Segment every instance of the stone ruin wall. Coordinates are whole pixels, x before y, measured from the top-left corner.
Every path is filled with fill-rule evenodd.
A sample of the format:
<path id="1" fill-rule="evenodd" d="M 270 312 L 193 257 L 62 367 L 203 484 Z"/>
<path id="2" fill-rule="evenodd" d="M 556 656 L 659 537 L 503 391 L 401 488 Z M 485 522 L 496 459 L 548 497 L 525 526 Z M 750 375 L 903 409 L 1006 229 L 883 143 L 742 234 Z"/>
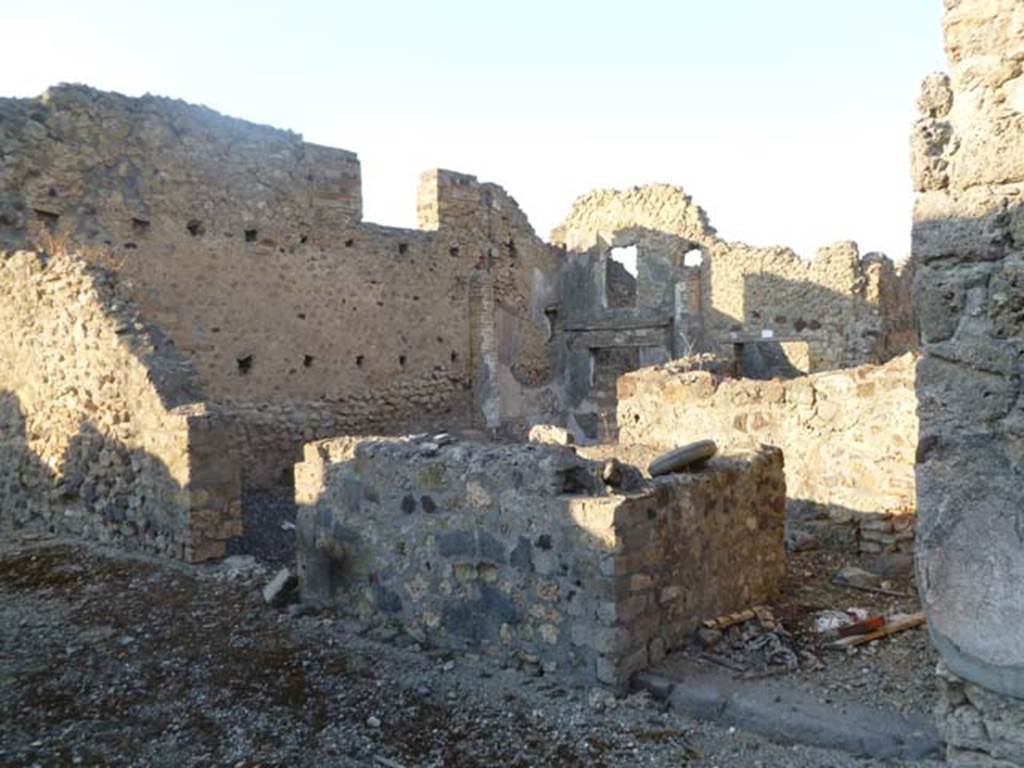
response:
<path id="1" fill-rule="evenodd" d="M 474 414 L 479 418 L 475 425 L 523 437 L 533 424 L 560 419 L 564 408 L 560 372 L 564 365 L 564 352 L 556 337 L 558 326 L 549 311 L 559 303 L 559 276 L 562 265 L 562 253 L 539 238 L 514 199 L 496 184 L 478 183 L 474 177 L 447 171 L 431 171 L 423 175 L 418 205 L 419 228 L 438 232 L 440 236 L 455 237 L 467 232 L 476 233 L 469 262 L 469 336 L 473 363 Z"/>
<path id="2" fill-rule="evenodd" d="M 861 551 L 909 550 L 913 540 L 915 497 L 915 464 L 917 425 L 915 388 L 916 356 L 908 353 L 881 366 L 867 365 L 787 380 L 734 379 L 719 372 L 685 369 L 684 361 L 638 371 L 619 380 L 619 441 L 668 448 L 711 437 L 724 449 L 749 448 L 763 443 L 780 447 L 784 453 L 787 493 L 792 514 L 827 513 L 833 520 L 858 522 Z"/>
<path id="3" fill-rule="evenodd" d="M 853 242 L 843 242 L 821 249 L 814 260 L 804 260 L 787 247 L 757 247 L 721 239 L 703 211 L 682 189 L 662 184 L 620 190 L 598 190 L 577 198 L 567 218 L 551 235 L 571 253 L 590 254 L 585 263 L 605 254 L 610 246 L 639 245 L 638 309 L 676 309 L 675 357 L 708 351 L 731 357 L 734 343 L 761 343 L 766 335 L 794 349 L 789 353 L 810 372 L 880 362 L 917 347 L 909 290 L 912 267 L 898 268 L 886 257 L 873 253 L 862 257 Z M 684 266 L 684 254 L 697 249 L 703 258 L 700 266 Z M 599 304 L 593 297 L 586 297 L 591 307 Z M 669 295 L 674 285 L 678 294 Z"/>
<path id="4" fill-rule="evenodd" d="M 1024 420 L 1021 408 L 1021 357 L 1024 347 L 1024 85 L 1024 6 L 1016 0 L 946 0 L 945 43 L 951 74 L 927 77 L 919 98 L 920 118 L 913 131 L 913 179 L 917 196 L 912 240 L 918 270 L 914 288 L 924 353 L 917 372 L 920 425 L 920 460 L 917 472 L 919 519 L 916 555 L 918 584 L 933 641 L 942 653 L 951 680 L 942 712 L 951 764 L 991 766 L 1024 763 L 1019 724 L 1024 721 L 1024 595 L 1020 587 L 1024 580 Z"/>
<path id="5" fill-rule="evenodd" d="M 306 445 L 305 461 L 296 467 L 296 498 L 299 504 L 299 575 L 304 599 L 337 606 L 370 622 L 403 630 L 424 643 L 488 653 L 622 689 L 633 673 L 659 661 L 704 619 L 772 598 L 785 572 L 783 525 L 785 492 L 781 453 L 773 448 L 717 460 L 700 472 L 657 479 L 631 495 L 616 495 L 602 484 L 602 462 L 585 460 L 568 447 L 464 442 L 439 445 L 423 441 L 366 437 L 326 440 Z"/>
<path id="6" fill-rule="evenodd" d="M 558 402 L 549 385 L 554 359 L 543 310 L 557 266 L 557 252 L 539 241 L 515 203 L 501 188 L 445 171 L 425 173 L 419 192 L 420 231 L 362 224 L 360 166 L 354 153 L 304 143 L 298 135 L 222 116 L 210 110 L 159 97 L 130 98 L 77 86 L 58 86 L 37 99 L 0 99 L 0 240 L 11 246 L 55 242 L 115 271 L 148 320 L 162 328 L 198 371 L 204 398 L 227 427 L 245 435 L 247 482 L 258 486 L 279 482 L 310 438 L 354 431 L 401 431 L 434 426 L 496 426 L 502 417 L 529 422 L 551 419 Z M 474 400 L 474 385 L 499 377 L 503 382 Z M 476 340 L 490 336 L 492 350 Z"/>
<path id="7" fill-rule="evenodd" d="M 67 256 L 49 259 L 31 252 L 0 253 L 0 432 L 0 524 L 76 535 L 192 561 L 223 555 L 225 540 L 240 533 L 239 487 L 236 461 L 228 455 L 231 447 L 195 400 L 198 391 L 193 370 L 158 331 L 143 323 L 132 303 L 109 273 Z"/>

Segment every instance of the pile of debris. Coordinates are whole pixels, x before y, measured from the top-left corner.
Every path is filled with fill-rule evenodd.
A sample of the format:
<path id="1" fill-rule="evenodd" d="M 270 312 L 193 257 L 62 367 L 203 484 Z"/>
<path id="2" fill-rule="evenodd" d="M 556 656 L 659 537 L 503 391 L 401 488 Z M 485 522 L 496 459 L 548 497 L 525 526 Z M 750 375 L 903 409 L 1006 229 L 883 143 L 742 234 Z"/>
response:
<path id="1" fill-rule="evenodd" d="M 804 665 L 816 666 L 821 663 L 814 654 L 800 648 L 799 643 L 775 616 L 768 606 L 757 606 L 750 609 L 704 621 L 697 633 L 699 658 L 735 671 L 748 678 L 772 675 L 794 670 Z"/>

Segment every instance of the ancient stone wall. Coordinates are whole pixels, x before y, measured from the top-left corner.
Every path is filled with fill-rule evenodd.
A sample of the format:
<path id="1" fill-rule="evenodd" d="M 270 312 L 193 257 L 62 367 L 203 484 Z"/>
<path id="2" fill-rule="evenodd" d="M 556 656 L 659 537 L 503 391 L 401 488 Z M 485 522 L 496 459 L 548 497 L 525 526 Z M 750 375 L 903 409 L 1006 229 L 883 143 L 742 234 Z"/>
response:
<path id="1" fill-rule="evenodd" d="M 704 618 L 770 598 L 785 570 L 782 538 L 784 495 L 780 452 L 768 449 L 716 461 L 700 472 L 659 479 L 626 496 L 614 494 L 602 481 L 603 462 L 582 459 L 570 447 L 372 438 L 340 438 L 306 445 L 304 462 L 296 466 L 296 499 L 299 505 L 299 571 L 304 599 L 338 606 L 374 623 L 393 624 L 423 641 L 505 656 L 545 668 L 622 688 L 632 673 L 658 660 Z"/>
<path id="2" fill-rule="evenodd" d="M 157 97 L 135 99 L 76 86 L 59 86 L 35 100 L 0 99 L 0 242 L 55 242 L 115 270 L 146 318 L 163 329 L 198 371 L 204 398 L 224 403 L 233 420 L 254 413 L 255 423 L 239 425 L 243 433 L 268 435 L 274 422 L 283 426 L 280 454 L 260 462 L 270 468 L 290 464 L 310 432 L 291 426 L 313 412 L 320 437 L 343 431 L 393 432 L 443 422 L 449 426 L 489 426 L 550 420 L 559 405 L 553 373 L 558 359 L 545 309 L 553 300 L 559 253 L 538 239 L 517 204 L 499 187 L 446 171 L 425 173 L 418 193 L 422 230 L 395 229 L 361 222 L 359 163 L 354 153 L 310 145 L 294 134 L 225 117 L 207 109 Z"/>
<path id="3" fill-rule="evenodd" d="M 473 364 L 474 415 L 479 418 L 477 425 L 523 437 L 531 425 L 562 418 L 563 405 L 561 371 L 564 354 L 558 339 L 558 278 L 562 264 L 562 254 L 538 238 L 515 200 L 498 185 L 481 183 L 471 176 L 439 170 L 422 175 L 418 205 L 419 226 L 426 231 L 435 231 L 441 236 L 461 242 L 455 250 L 469 255 L 469 340 Z"/>
<path id="4" fill-rule="evenodd" d="M 942 736 L 947 748 L 947 763 L 962 768 L 1007 768 L 1024 765 L 1024 700 L 1000 695 L 965 680 L 952 673 L 940 661 L 939 672 L 941 698 L 936 709 Z"/>
<path id="5" fill-rule="evenodd" d="M 223 554 L 225 540 L 240 533 L 238 464 L 230 455 L 231 443 L 214 426 L 200 403 L 193 368 L 158 331 L 143 322 L 131 302 L 109 273 L 70 256 L 45 257 L 31 252 L 0 253 L 0 451 L 0 519 L 4 524 L 73 534 L 194 561 Z"/>
<path id="6" fill-rule="evenodd" d="M 907 274 L 882 255 L 874 254 L 861 258 L 855 243 L 843 242 L 820 250 L 816 258 L 807 262 L 788 248 L 752 246 L 720 239 L 704 211 L 681 189 L 662 184 L 621 190 L 599 190 L 577 198 L 568 217 L 551 236 L 577 257 L 578 267 L 568 287 L 566 317 L 572 317 L 572 326 L 590 327 L 613 314 L 651 327 L 670 326 L 668 351 L 675 357 L 706 351 L 743 358 L 744 350 L 736 345 L 767 350 L 754 356 L 781 354 L 796 372 L 812 372 L 887 360 L 916 346 Z M 610 247 L 638 246 L 638 310 L 626 316 L 620 308 L 609 313 L 605 301 L 604 266 Z"/>
<path id="7" fill-rule="evenodd" d="M 1021 355 L 1024 350 L 1024 212 L 1024 76 L 1024 6 L 1016 0 L 946 0 L 945 42 L 951 73 L 926 78 L 919 98 L 920 118 L 913 132 L 913 181 L 918 192 L 912 241 L 916 262 L 915 299 L 924 351 L 917 373 L 920 425 L 920 459 L 917 476 L 919 519 L 916 556 L 918 583 L 932 637 L 950 670 L 959 677 L 1003 694 L 1024 698 L 1024 635 L 1019 631 L 1024 613 L 1024 477 L 1024 421 L 1021 409 Z M 973 752 L 949 754 L 958 765 L 1003 765 L 1020 759 L 1019 744 L 1011 754 L 991 748 L 1001 737 L 992 731 L 990 743 L 953 742 Z M 979 700 L 971 704 L 986 719 L 995 709 L 979 689 Z"/>
<path id="8" fill-rule="evenodd" d="M 763 443 L 781 447 L 785 457 L 787 494 L 794 512 L 817 508 L 840 520 L 870 516 L 903 515 L 914 510 L 916 433 L 915 356 L 907 354 L 881 366 L 868 365 L 787 380 L 734 379 L 723 373 L 687 369 L 674 364 L 637 371 L 619 380 L 619 426 L 621 442 L 671 447 L 709 437 L 725 448 L 747 447 Z M 913 535 L 910 524 L 880 525 L 861 530 L 866 552 L 907 546 Z"/>
<path id="9" fill-rule="evenodd" d="M 78 87 L 57 87 L 38 99 L 0 101 L 5 161 L 0 190 L 5 212 L 0 237 L 38 240 L 48 228 L 85 247 L 86 255 L 116 266 L 123 279 L 129 281 L 146 316 L 159 324 L 195 363 L 207 397 L 301 400 L 344 397 L 354 390 L 386 390 L 391 382 L 441 369 L 455 372 L 468 383 L 468 341 L 464 325 L 469 290 L 460 269 L 462 258 L 448 252 L 459 243 L 443 243 L 428 233 L 360 224 L 360 169 L 354 153 L 305 145 L 295 134 L 224 117 L 202 108 L 160 98 L 131 99 Z"/>

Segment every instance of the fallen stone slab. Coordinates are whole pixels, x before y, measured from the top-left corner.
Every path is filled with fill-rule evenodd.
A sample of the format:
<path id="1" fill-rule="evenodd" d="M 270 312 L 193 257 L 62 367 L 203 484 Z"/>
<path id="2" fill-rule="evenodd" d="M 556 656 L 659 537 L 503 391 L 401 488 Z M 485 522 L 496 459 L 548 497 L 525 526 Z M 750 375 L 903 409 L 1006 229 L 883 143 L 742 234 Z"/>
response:
<path id="1" fill-rule="evenodd" d="M 298 585 L 298 577 L 288 568 L 282 568 L 265 586 L 262 593 L 265 603 L 269 605 L 282 605 L 295 595 Z"/>
<path id="2" fill-rule="evenodd" d="M 685 445 L 663 454 L 652 461 L 648 468 L 649 474 L 653 477 L 664 475 L 679 471 L 699 462 L 708 460 L 717 453 L 717 444 L 712 440 L 708 439 Z"/>
<path id="3" fill-rule="evenodd" d="M 845 566 L 835 575 L 834 580 L 836 584 L 849 586 L 861 589 L 880 589 L 882 580 L 880 576 L 855 566 Z"/>
<path id="4" fill-rule="evenodd" d="M 529 442 L 562 445 L 570 445 L 574 444 L 574 436 L 567 429 L 553 425 L 543 424 L 533 425 L 529 431 L 528 436 Z"/>
<path id="5" fill-rule="evenodd" d="M 685 716 L 751 731 L 781 743 L 800 744 L 847 751 L 856 755 L 882 759 L 903 759 L 916 760 L 941 754 L 943 742 L 932 720 L 874 708 L 853 700 L 840 701 L 832 690 L 827 694 L 832 703 L 822 703 L 817 694 L 783 682 L 737 679 L 726 671 L 702 666 L 688 660 L 674 659 L 657 670 L 639 674 L 633 678 L 634 688 L 646 691 Z"/>

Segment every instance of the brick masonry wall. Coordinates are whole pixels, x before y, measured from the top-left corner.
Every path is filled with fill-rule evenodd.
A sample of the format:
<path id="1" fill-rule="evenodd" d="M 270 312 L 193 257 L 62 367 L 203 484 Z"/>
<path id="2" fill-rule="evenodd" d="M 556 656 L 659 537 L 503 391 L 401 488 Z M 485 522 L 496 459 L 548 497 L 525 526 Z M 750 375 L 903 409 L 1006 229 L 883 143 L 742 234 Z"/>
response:
<path id="1" fill-rule="evenodd" d="M 190 364 L 154 329 L 146 325 L 110 274 L 68 255 L 48 259 L 30 252 L 0 253 L 0 421 L 0 519 L 4 524 L 73 534 L 194 561 L 223 553 L 223 541 L 239 532 L 237 464 L 224 459 L 226 444 L 196 400 L 199 391 Z"/>
<path id="2" fill-rule="evenodd" d="M 521 659 L 529 664 L 622 688 L 632 673 L 658 660 L 705 617 L 767 599 L 777 589 L 784 570 L 783 531 L 784 486 L 778 450 L 719 460 L 700 473 L 661 479 L 630 496 L 611 495 L 601 481 L 602 462 L 583 460 L 570 447 L 457 442 L 443 446 L 405 439 L 339 438 L 306 445 L 304 461 L 296 467 L 296 496 L 299 512 L 299 571 L 304 599 L 335 605 L 373 622 L 391 623 L 421 640 Z"/>
<path id="3" fill-rule="evenodd" d="M 871 512 L 872 522 L 862 533 L 869 551 L 897 547 L 913 537 L 907 527 L 886 518 L 911 512 L 915 509 L 915 460 L 917 428 L 915 386 L 916 357 L 908 354 L 881 365 L 821 373 L 795 379 L 763 381 L 731 378 L 721 373 L 680 370 L 673 365 L 643 369 L 619 379 L 619 426 L 621 442 L 672 447 L 708 437 L 724 448 L 748 447 L 762 443 L 778 446 L 784 451 L 787 492 L 792 504 L 826 509 L 835 519 L 846 520 Z"/>

